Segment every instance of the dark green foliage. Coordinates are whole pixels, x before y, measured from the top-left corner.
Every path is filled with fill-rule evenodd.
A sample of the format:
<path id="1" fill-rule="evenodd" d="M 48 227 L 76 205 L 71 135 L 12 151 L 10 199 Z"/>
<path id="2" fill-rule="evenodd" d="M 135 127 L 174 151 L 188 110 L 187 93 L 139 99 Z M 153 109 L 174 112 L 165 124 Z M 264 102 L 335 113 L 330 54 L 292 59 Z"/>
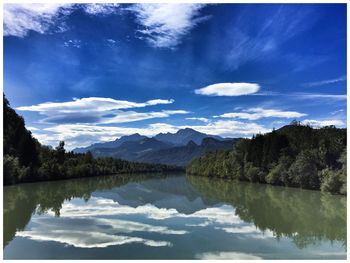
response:
<path id="1" fill-rule="evenodd" d="M 30 131 L 26 130 L 23 118 L 17 115 L 17 113 L 11 108 L 10 108 L 8 100 L 7 100 L 4 95 L 3 100 L 4 128 L 3 135 L 3 141 L 4 145 L 3 152 L 4 156 L 9 155 L 17 159 L 17 165 L 19 169 L 23 166 L 29 166 L 34 167 L 39 164 L 38 153 L 40 146 L 39 142 L 33 138 Z"/>
<path id="2" fill-rule="evenodd" d="M 338 170 L 332 170 L 328 168 L 325 169 L 321 171 L 320 175 L 321 179 L 321 190 L 326 192 L 337 193 L 346 194 L 347 190 L 346 189 L 346 151 L 345 149 L 338 161 L 342 164 L 342 168 Z"/>
<path id="3" fill-rule="evenodd" d="M 3 167 L 4 171 L 4 184 L 6 185 L 24 182 L 30 182 L 46 180 L 55 180 L 79 177 L 83 177 L 122 173 L 154 172 L 173 171 L 178 171 L 180 167 L 155 164 L 148 164 L 133 162 L 110 158 L 100 158 L 94 159 L 90 151 L 85 154 L 76 154 L 72 152 L 66 152 L 63 141 L 53 150 L 46 146 L 42 146 L 31 134 L 25 127 L 24 121 L 9 105 L 9 101 L 4 97 L 4 163 Z"/>
<path id="4" fill-rule="evenodd" d="M 346 194 L 346 129 L 338 129 L 333 126 L 329 126 L 318 129 L 314 129 L 308 126 L 304 126 L 297 122 L 282 128 L 263 135 L 259 134 L 250 139 L 245 139 L 238 142 L 234 150 L 230 151 L 219 151 L 215 153 L 205 155 L 200 158 L 193 160 L 186 169 L 189 174 L 230 178 L 239 180 L 305 188 L 326 191 L 326 192 Z"/>

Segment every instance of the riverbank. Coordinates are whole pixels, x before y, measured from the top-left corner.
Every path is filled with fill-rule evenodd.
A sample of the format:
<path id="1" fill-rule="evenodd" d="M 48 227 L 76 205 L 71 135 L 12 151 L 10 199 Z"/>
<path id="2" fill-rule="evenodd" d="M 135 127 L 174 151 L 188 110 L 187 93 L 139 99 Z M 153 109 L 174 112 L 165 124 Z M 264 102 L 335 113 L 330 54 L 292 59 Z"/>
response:
<path id="1" fill-rule="evenodd" d="M 243 139 L 237 143 L 233 150 L 212 152 L 194 160 L 187 166 L 186 171 L 188 174 L 199 175 L 208 177 L 229 178 L 241 181 L 245 181 L 284 186 L 296 187 L 346 195 L 347 172 L 346 169 L 346 129 L 340 129 L 330 126 L 317 129 L 295 123 L 263 135 L 259 134 L 250 139 Z"/>

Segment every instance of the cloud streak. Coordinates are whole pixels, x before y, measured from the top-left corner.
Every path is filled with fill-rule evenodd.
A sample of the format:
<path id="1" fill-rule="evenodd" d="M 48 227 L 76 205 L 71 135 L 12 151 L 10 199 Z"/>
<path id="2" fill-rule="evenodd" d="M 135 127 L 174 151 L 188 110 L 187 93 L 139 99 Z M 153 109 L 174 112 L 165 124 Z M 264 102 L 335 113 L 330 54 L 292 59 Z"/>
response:
<path id="1" fill-rule="evenodd" d="M 299 99 L 310 99 L 327 100 L 331 100 L 340 101 L 348 99 L 346 94 L 331 94 L 313 93 L 308 93 L 296 92 L 296 93 L 289 94 Z"/>
<path id="2" fill-rule="evenodd" d="M 199 95 L 214 96 L 239 96 L 253 94 L 259 91 L 260 89 L 260 85 L 255 83 L 218 83 L 203 87 L 205 88 L 196 89 L 194 92 Z"/>
<path id="3" fill-rule="evenodd" d="M 221 115 L 214 117 L 229 118 L 234 118 L 252 120 L 256 120 L 264 118 L 299 118 L 307 115 L 307 114 L 294 111 L 285 111 L 277 109 L 252 108 L 250 108 L 243 112 L 239 112 L 225 113 Z"/>
<path id="4" fill-rule="evenodd" d="M 201 117 L 189 117 L 185 119 L 188 120 L 195 120 L 207 123 L 211 121 L 207 118 Z"/>
<path id="5" fill-rule="evenodd" d="M 341 77 L 333 79 L 319 81 L 313 82 L 304 83 L 303 86 L 308 87 L 314 87 L 321 86 L 325 85 L 332 84 L 340 82 L 346 81 L 346 76 L 341 76 Z"/>
<path id="6" fill-rule="evenodd" d="M 174 100 L 155 99 L 140 103 L 122 100 L 117 100 L 110 98 L 88 97 L 90 98 L 75 99 L 71 101 L 63 102 L 46 102 L 35 105 L 18 107 L 15 109 L 22 111 L 28 111 L 37 112 L 48 117 L 41 120 L 42 123 L 90 123 L 101 124 L 122 123 L 131 122 L 155 118 L 164 118 L 176 114 L 186 114 L 190 112 L 183 110 L 167 110 L 147 112 L 123 111 L 124 109 L 137 108 L 141 108 L 151 106 L 168 104 L 172 104 Z"/>
<path id="7" fill-rule="evenodd" d="M 134 102 L 123 100 L 116 100 L 111 98 L 95 97 L 89 97 L 87 98 L 75 99 L 71 101 L 63 102 L 49 102 L 41 103 L 36 105 L 16 107 L 17 110 L 26 111 L 32 111 L 47 115 L 52 112 L 67 113 L 74 113 L 84 111 L 95 111 L 102 112 L 110 110 L 122 109 L 137 108 L 162 104 L 170 104 L 174 102 L 171 98 L 170 100 L 158 99 L 151 100 L 141 103 Z"/>

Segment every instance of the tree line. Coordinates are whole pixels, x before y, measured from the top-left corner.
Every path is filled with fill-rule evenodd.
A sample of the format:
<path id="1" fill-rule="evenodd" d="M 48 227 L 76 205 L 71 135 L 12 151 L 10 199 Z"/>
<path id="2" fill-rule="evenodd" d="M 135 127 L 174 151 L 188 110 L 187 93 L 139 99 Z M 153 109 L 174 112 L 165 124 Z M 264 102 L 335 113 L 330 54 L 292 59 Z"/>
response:
<path id="1" fill-rule="evenodd" d="M 181 168 L 174 166 L 141 163 L 137 162 L 131 162 L 123 160 L 110 158 L 94 158 L 90 152 L 83 154 L 78 154 L 65 150 L 63 140 L 55 149 L 42 145 L 32 136 L 31 132 L 26 129 L 23 117 L 19 116 L 14 109 L 11 108 L 9 102 L 3 94 L 3 110 L 4 118 L 3 141 L 3 160 L 4 184 L 7 185 L 25 182 L 66 179 L 70 178 L 94 176 L 111 174 L 124 173 L 158 172 L 171 171 L 179 171 Z"/>
<path id="2" fill-rule="evenodd" d="M 258 134 L 249 139 L 243 139 L 236 144 L 234 150 L 212 152 L 194 160 L 187 166 L 186 171 L 190 174 L 211 177 L 217 177 L 234 179 L 245 181 L 264 183 L 275 185 L 298 187 L 308 189 L 320 190 L 337 194 L 346 194 L 346 129 L 339 129 L 334 126 L 327 126 L 319 129 L 315 129 L 307 125 L 301 125 L 300 122 L 294 121 L 290 124 L 266 134 Z"/>

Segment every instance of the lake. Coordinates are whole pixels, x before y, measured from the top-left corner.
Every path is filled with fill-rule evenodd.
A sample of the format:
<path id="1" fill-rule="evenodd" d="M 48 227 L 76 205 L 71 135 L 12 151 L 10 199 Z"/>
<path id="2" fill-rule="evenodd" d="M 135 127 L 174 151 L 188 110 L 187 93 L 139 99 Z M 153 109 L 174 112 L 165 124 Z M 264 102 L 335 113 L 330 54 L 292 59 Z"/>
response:
<path id="1" fill-rule="evenodd" d="M 108 176 L 60 181 L 26 184 L 4 187 L 4 259 L 227 259 L 346 259 L 346 198 L 342 196 L 334 196 L 314 191 L 190 176 L 181 174 L 163 175 L 144 175 Z"/>

